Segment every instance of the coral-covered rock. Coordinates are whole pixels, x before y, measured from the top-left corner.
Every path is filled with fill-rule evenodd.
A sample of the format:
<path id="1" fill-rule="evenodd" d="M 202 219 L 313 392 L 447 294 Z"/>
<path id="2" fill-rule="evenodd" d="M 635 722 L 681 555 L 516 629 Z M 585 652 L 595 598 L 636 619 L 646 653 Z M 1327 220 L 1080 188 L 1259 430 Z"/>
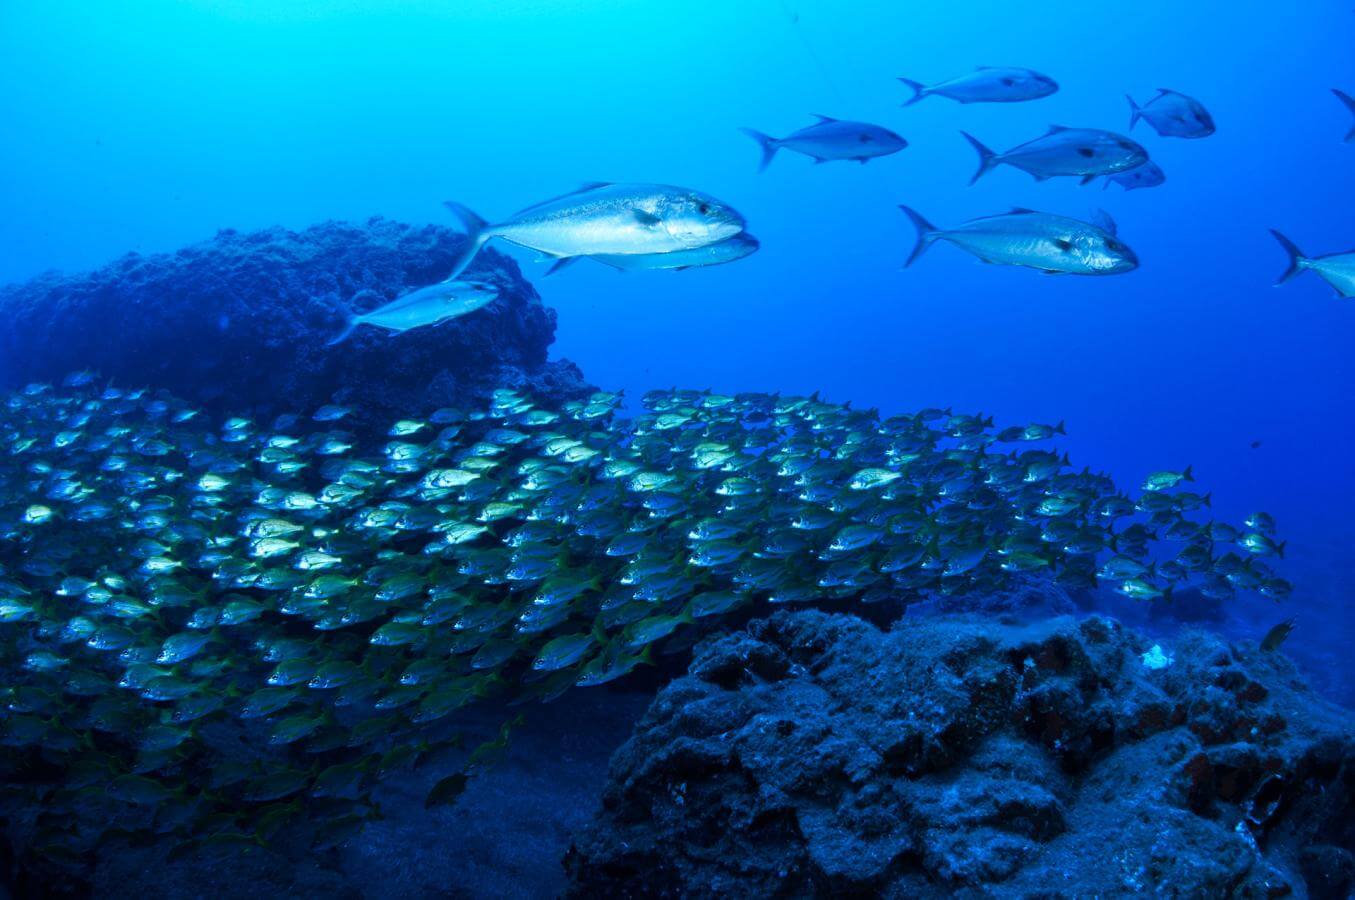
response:
<path id="1" fill-rule="evenodd" d="M 577 896 L 1113 896 L 1142 891 L 1181 896 L 1344 896 L 1351 888 L 1355 838 L 1355 717 L 1313 695 L 1284 656 L 1201 633 L 1188 633 L 1164 651 L 1110 619 L 1065 617 L 1026 627 L 957 616 L 904 620 L 887 634 L 852 616 L 786 611 L 702 646 L 689 674 L 665 688 L 613 761 L 602 813 L 565 861 Z"/>
<path id="2" fill-rule="evenodd" d="M 495 303 L 461 318 L 397 335 L 364 326 L 337 347 L 328 343 L 341 329 L 346 310 L 368 311 L 409 289 L 445 279 L 462 237 L 444 228 L 410 226 L 376 218 L 363 225 L 331 222 L 294 232 L 279 228 L 248 234 L 222 230 L 214 239 L 168 254 L 127 256 L 99 270 L 78 275 L 46 274 L 24 284 L 0 289 L 0 382 L 54 381 L 75 370 L 91 370 L 121 385 L 165 387 L 194 402 L 232 411 L 307 411 L 332 401 L 353 405 L 371 425 L 449 405 L 473 405 L 498 385 L 524 389 L 550 400 L 579 395 L 587 386 L 571 362 L 547 362 L 547 350 L 554 338 L 555 317 L 509 258 L 489 250 L 479 255 L 469 275 L 497 282 L 503 294 Z"/>

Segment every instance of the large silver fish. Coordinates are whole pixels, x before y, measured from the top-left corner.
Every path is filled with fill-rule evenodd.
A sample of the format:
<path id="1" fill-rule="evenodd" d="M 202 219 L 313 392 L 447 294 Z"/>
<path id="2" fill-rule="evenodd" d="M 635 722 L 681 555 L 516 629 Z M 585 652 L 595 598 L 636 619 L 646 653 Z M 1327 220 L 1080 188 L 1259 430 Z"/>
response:
<path id="1" fill-rule="evenodd" d="M 363 314 L 350 314 L 342 331 L 328 343 L 334 345 L 346 340 L 358 326 L 365 324 L 396 332 L 402 332 L 472 313 L 492 302 L 499 297 L 499 289 L 489 282 L 448 280 L 444 282 L 415 289 L 378 308 Z"/>
<path id="2" fill-rule="evenodd" d="M 1171 89 L 1160 88 L 1156 97 L 1141 106 L 1130 96 L 1126 95 L 1131 108 L 1130 130 L 1141 119 L 1147 121 L 1161 137 L 1202 138 L 1215 134 L 1215 124 L 1210 114 L 1198 100 Z"/>
<path id="3" fill-rule="evenodd" d="M 980 165 L 970 184 L 999 164 L 1006 164 L 1027 172 L 1040 181 L 1056 176 L 1080 176 L 1084 184 L 1096 177 L 1133 169 L 1148 160 L 1148 153 L 1142 146 L 1125 136 L 1097 129 L 1070 128 L 1053 124 L 1045 135 L 1020 145 L 1004 153 L 996 153 L 967 133 L 961 132 L 979 154 Z"/>
<path id="4" fill-rule="evenodd" d="M 1282 285 L 1305 270 L 1312 271 L 1334 288 L 1340 297 L 1347 298 L 1355 297 L 1355 250 L 1316 257 L 1308 257 L 1291 241 L 1278 231 L 1272 229 L 1271 233 L 1281 244 L 1289 256 L 1289 266 L 1276 282 L 1276 286 Z"/>
<path id="5" fill-rule="evenodd" d="M 799 130 L 784 138 L 774 138 L 753 129 L 745 128 L 740 130 L 756 141 L 762 150 L 759 171 L 765 170 L 778 151 L 783 148 L 809 156 L 817 162 L 852 160 L 865 163 L 874 158 L 891 154 L 908 147 L 905 139 L 883 127 L 867 123 L 836 119 L 821 115 L 816 115 L 820 122 Z"/>
<path id="6" fill-rule="evenodd" d="M 930 86 L 902 77 L 897 79 L 914 91 L 914 95 L 902 105 L 909 106 L 931 95 L 943 96 L 963 104 L 982 102 L 1018 102 L 1042 98 L 1057 92 L 1059 86 L 1052 78 L 1030 69 L 1017 67 L 978 67 L 975 71 Z"/>
<path id="7" fill-rule="evenodd" d="M 745 220 L 735 209 L 709 195 L 686 188 L 655 184 L 593 183 L 567 194 L 528 207 L 493 225 L 461 204 L 448 201 L 445 206 L 461 219 L 470 238 L 453 266 L 451 278 L 462 272 L 486 242 L 497 237 L 557 258 L 610 254 L 624 255 L 665 253 L 698 248 L 730 237 L 744 230 Z"/>
<path id="8" fill-rule="evenodd" d="M 656 254 L 607 254 L 562 259 L 553 265 L 547 274 L 552 274 L 580 259 L 590 259 L 623 271 L 672 270 L 681 270 L 694 267 L 707 267 L 737 261 L 759 250 L 760 242 L 746 231 L 719 242 L 692 249 Z"/>
<path id="9" fill-rule="evenodd" d="M 1333 88 L 1332 91 L 1343 103 L 1352 114 L 1355 115 L 1355 98 L 1338 89 Z M 1346 135 L 1344 139 L 1345 143 L 1350 143 L 1355 142 L 1355 124 Z"/>
<path id="10" fill-rule="evenodd" d="M 987 263 L 1032 267 L 1051 274 L 1103 275 L 1124 273 L 1136 268 L 1139 262 L 1133 251 L 1116 237 L 1114 221 L 1103 214 L 1099 225 L 1057 215 L 1018 208 L 1008 213 L 975 219 L 949 230 L 938 229 L 908 206 L 899 206 L 917 228 L 919 240 L 904 266 L 909 266 L 932 244 L 941 240 L 950 242 Z"/>

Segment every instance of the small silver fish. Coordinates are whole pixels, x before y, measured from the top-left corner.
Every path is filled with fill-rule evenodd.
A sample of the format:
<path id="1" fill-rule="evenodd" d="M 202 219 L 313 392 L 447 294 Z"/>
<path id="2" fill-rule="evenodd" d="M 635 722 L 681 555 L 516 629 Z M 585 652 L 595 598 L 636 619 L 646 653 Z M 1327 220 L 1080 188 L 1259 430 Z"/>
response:
<path id="1" fill-rule="evenodd" d="M 939 240 L 948 241 L 988 263 L 1032 267 L 1048 273 L 1091 275 L 1119 274 L 1133 270 L 1139 264 L 1136 255 L 1116 237 L 1114 224 L 1104 213 L 1102 225 L 1097 225 L 1053 214 L 1017 209 L 1005 214 L 976 219 L 950 230 L 938 229 L 910 207 L 900 206 L 901 210 L 911 219 L 918 232 L 918 242 L 904 266 L 910 265 L 932 244 Z"/>
<path id="2" fill-rule="evenodd" d="M 449 201 L 445 205 L 466 227 L 468 240 L 454 264 L 451 278 L 463 271 L 484 244 L 495 237 L 559 258 L 613 254 L 651 254 L 693 249 L 723 240 L 744 230 L 744 217 L 729 205 L 705 193 L 671 185 L 594 183 L 568 194 L 527 207 L 502 222 L 491 224 L 461 204 Z"/>
<path id="3" fill-rule="evenodd" d="M 976 71 L 929 86 L 903 77 L 897 79 L 915 92 L 903 105 L 910 106 L 931 95 L 943 96 L 963 104 L 982 102 L 1019 102 L 1043 98 L 1058 91 L 1058 85 L 1052 78 L 1030 69 L 1017 67 L 978 67 Z"/>
<path id="4" fill-rule="evenodd" d="M 759 144 L 762 154 L 759 171 L 765 170 L 778 151 L 783 148 L 809 156 L 817 163 L 832 161 L 855 160 L 863 164 L 874 158 L 895 153 L 907 147 L 906 139 L 882 127 L 867 123 L 836 119 L 816 114 L 820 122 L 799 130 L 784 138 L 776 139 L 753 129 L 745 128 L 740 130 Z"/>
<path id="5" fill-rule="evenodd" d="M 1272 229 L 1271 233 L 1279 241 L 1289 256 L 1289 266 L 1276 282 L 1276 286 L 1286 283 L 1304 270 L 1312 271 L 1332 286 L 1340 297 L 1347 298 L 1355 297 L 1355 250 L 1316 257 L 1308 257 L 1291 241 L 1281 233 Z"/>
<path id="6" fill-rule="evenodd" d="M 1126 95 L 1131 108 L 1130 130 L 1141 119 L 1147 121 L 1160 136 L 1195 139 L 1209 136 L 1215 133 L 1215 124 L 1210 114 L 1200 102 L 1191 97 L 1170 89 L 1160 88 L 1157 96 L 1142 106 L 1138 105 L 1131 96 Z"/>
<path id="7" fill-rule="evenodd" d="M 473 312 L 493 302 L 499 295 L 498 287 L 490 283 L 477 281 L 453 281 L 449 280 L 413 290 L 378 308 L 363 314 L 350 314 L 342 331 L 328 343 L 332 346 L 346 340 L 359 325 L 367 324 L 397 333 L 433 324 Z"/>
<path id="8" fill-rule="evenodd" d="M 1080 176 L 1084 184 L 1096 177 L 1132 170 L 1148 160 L 1148 153 L 1143 147 L 1127 137 L 1111 132 L 1095 129 L 1069 128 L 1053 124 L 1046 134 L 1003 153 L 994 152 L 968 133 L 961 132 L 979 154 L 981 164 L 969 184 L 1000 164 L 1007 164 L 1031 174 L 1039 182 L 1055 176 Z"/>

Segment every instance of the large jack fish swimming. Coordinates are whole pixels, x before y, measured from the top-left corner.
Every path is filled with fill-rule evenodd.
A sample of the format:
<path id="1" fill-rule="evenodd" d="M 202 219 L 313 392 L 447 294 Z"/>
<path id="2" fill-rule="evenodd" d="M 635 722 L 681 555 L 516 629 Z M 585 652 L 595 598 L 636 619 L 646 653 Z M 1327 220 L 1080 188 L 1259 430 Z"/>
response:
<path id="1" fill-rule="evenodd" d="M 497 223 L 491 223 L 461 204 L 449 201 L 445 205 L 464 223 L 469 239 L 455 263 L 449 278 L 456 278 L 487 242 L 497 237 L 559 259 L 586 256 L 657 254 L 691 250 L 724 240 L 745 230 L 744 216 L 727 204 L 702 192 L 669 185 L 596 183 L 528 207 Z"/>

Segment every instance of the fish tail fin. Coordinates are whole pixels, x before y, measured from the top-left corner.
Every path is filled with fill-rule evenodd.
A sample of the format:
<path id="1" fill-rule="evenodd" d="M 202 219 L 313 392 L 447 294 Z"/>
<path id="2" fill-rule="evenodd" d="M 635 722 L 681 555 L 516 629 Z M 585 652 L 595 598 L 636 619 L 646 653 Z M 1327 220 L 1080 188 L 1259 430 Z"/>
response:
<path id="1" fill-rule="evenodd" d="M 916 259 L 932 244 L 941 236 L 942 232 L 933 225 L 914 209 L 902 204 L 898 207 L 910 219 L 917 231 L 917 241 L 912 251 L 904 264 L 904 268 L 911 266 Z"/>
<path id="2" fill-rule="evenodd" d="M 1353 115 L 1355 115 L 1355 98 L 1338 89 L 1333 88 L 1332 91 L 1346 106 Z M 1355 125 L 1343 140 L 1347 143 L 1355 142 Z"/>
<path id="3" fill-rule="evenodd" d="M 451 201 L 445 201 L 444 206 L 460 220 L 466 231 L 466 242 L 459 250 L 454 260 L 453 267 L 446 280 L 452 280 L 462 273 L 469 265 L 485 242 L 489 239 L 489 223 L 464 205 Z"/>
<path id="4" fill-rule="evenodd" d="M 1298 274 L 1304 266 L 1306 259 L 1299 248 L 1285 236 L 1277 230 L 1271 228 L 1271 233 L 1285 250 L 1289 258 L 1289 265 L 1276 282 L 1275 286 L 1283 285 Z"/>
<path id="5" fill-rule="evenodd" d="M 907 78 L 899 77 L 898 80 L 913 91 L 913 96 L 906 100 L 902 105 L 906 107 L 915 104 L 927 96 L 926 86 L 921 83 Z"/>
<path id="6" fill-rule="evenodd" d="M 1000 156 L 968 133 L 962 131 L 961 133 L 979 155 L 979 167 L 969 183 L 971 186 L 998 163 Z"/>
<path id="7" fill-rule="evenodd" d="M 1128 131 L 1132 131 L 1137 122 L 1141 120 L 1143 116 L 1141 108 L 1129 94 L 1125 96 L 1131 108 L 1131 117 Z"/>
<path id="8" fill-rule="evenodd" d="M 346 342 L 358 326 L 358 318 L 351 313 L 347 313 L 347 318 L 339 332 L 329 340 L 325 347 L 331 347 Z"/>
<path id="9" fill-rule="evenodd" d="M 740 131 L 758 143 L 762 153 L 758 172 L 764 171 L 771 162 L 779 148 L 779 142 L 768 135 L 750 128 L 741 128 Z"/>

